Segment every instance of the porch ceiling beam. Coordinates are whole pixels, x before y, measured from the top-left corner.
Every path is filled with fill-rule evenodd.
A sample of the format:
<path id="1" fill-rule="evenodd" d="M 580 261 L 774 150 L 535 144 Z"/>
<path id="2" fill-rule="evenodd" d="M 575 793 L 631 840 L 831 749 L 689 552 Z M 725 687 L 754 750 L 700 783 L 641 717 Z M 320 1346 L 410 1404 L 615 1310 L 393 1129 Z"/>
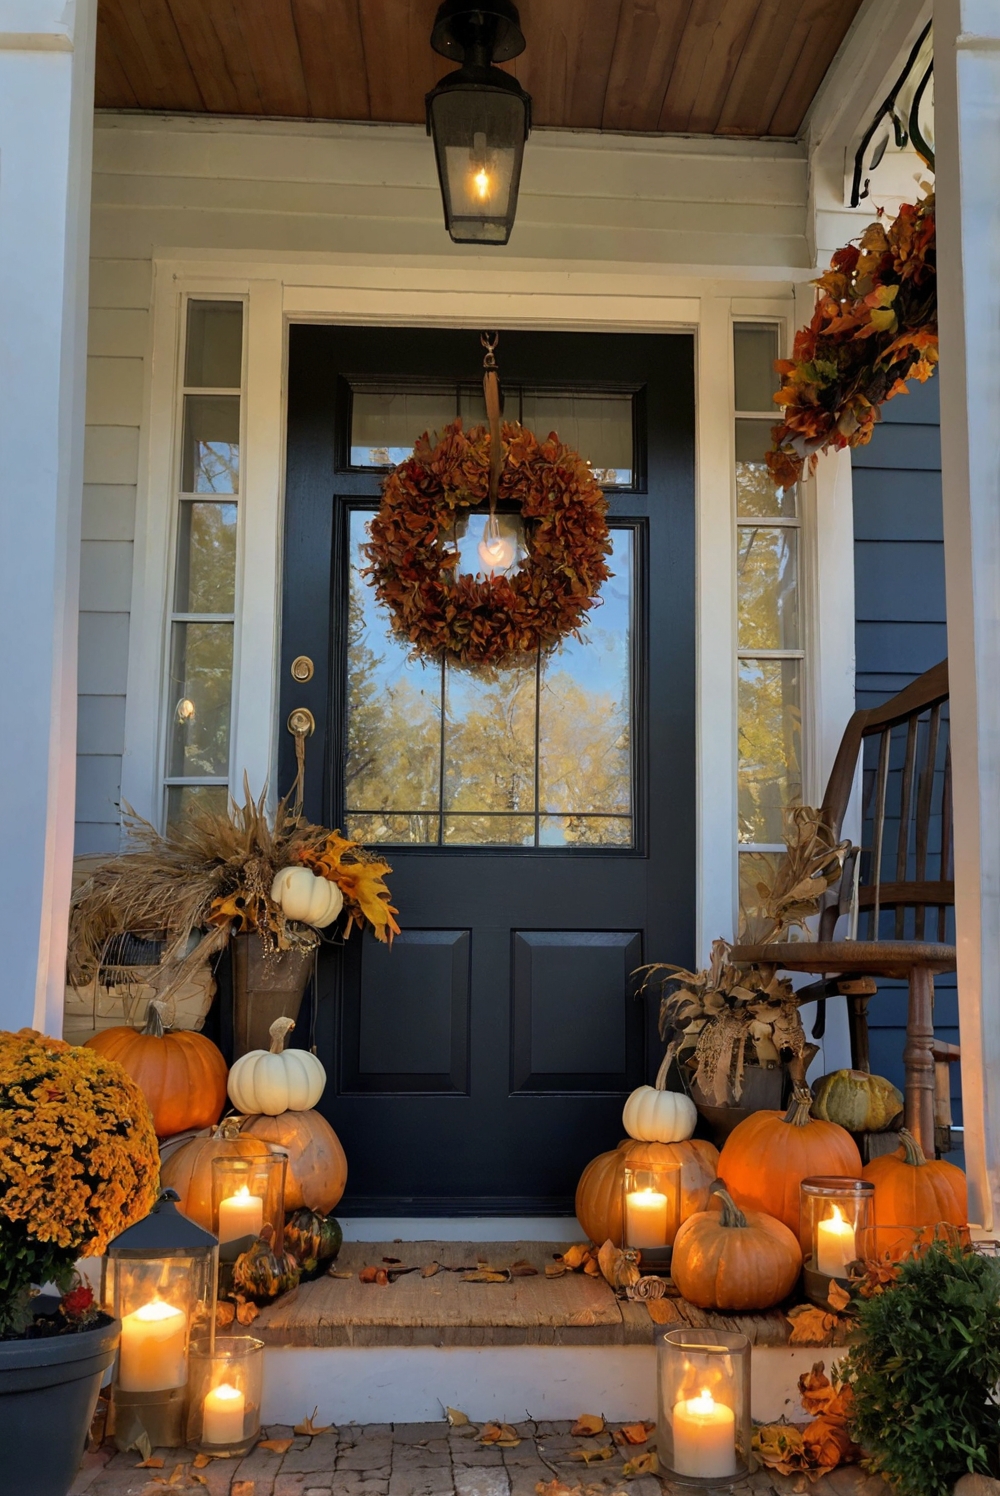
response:
<path id="1" fill-rule="evenodd" d="M 4 978 L 0 991 L 0 1028 L 32 1027 L 61 1034 L 68 907 L 72 867 L 75 784 L 77 647 L 96 0 L 35 0 L 30 4 L 0 0 L 0 391 L 0 511 L 4 519 L 0 551 L 0 689 L 3 729 L 0 739 L 0 905 L 4 914 Z"/>
<path id="2" fill-rule="evenodd" d="M 1000 12 L 994 0 L 936 0 L 934 8 L 942 466 L 956 848 L 955 883 L 963 1106 L 971 1217 L 996 1230 L 1000 1197 L 1000 689 L 1000 365 Z"/>

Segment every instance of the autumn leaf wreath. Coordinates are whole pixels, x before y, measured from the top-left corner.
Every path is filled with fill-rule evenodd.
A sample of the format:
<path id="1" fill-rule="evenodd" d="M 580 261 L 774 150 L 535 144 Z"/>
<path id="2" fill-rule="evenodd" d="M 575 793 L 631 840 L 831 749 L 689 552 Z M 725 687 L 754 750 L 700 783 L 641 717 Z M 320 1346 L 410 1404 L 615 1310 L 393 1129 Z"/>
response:
<path id="1" fill-rule="evenodd" d="M 386 477 L 380 510 L 371 523 L 367 574 L 397 633 L 407 638 L 416 653 L 466 665 L 497 665 L 517 654 L 546 648 L 578 630 L 610 574 L 605 558 L 611 551 L 605 496 L 586 461 L 552 434 L 543 441 L 515 422 L 502 425 L 504 464 L 499 481 L 498 504 L 518 508 L 525 522 L 527 559 L 513 574 L 459 574 L 458 528 L 464 512 L 486 504 L 489 495 L 490 435 L 486 426 L 464 431 L 460 418 L 448 425 L 433 448 L 426 432 L 418 439 L 413 454 Z"/>

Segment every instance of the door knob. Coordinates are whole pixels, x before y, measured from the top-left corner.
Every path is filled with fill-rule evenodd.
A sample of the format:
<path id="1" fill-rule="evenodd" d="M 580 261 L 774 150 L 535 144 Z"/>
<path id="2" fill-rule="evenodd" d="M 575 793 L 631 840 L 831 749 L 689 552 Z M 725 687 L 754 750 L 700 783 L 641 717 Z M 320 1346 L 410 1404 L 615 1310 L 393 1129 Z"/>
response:
<path id="1" fill-rule="evenodd" d="M 312 713 L 308 708 L 301 707 L 292 710 L 287 720 L 287 730 L 297 738 L 301 739 L 313 734 L 315 727 L 315 719 Z"/>
<path id="2" fill-rule="evenodd" d="M 308 682 L 314 676 L 314 664 L 311 658 L 306 655 L 299 655 L 291 662 L 290 672 L 293 679 L 300 683 Z"/>

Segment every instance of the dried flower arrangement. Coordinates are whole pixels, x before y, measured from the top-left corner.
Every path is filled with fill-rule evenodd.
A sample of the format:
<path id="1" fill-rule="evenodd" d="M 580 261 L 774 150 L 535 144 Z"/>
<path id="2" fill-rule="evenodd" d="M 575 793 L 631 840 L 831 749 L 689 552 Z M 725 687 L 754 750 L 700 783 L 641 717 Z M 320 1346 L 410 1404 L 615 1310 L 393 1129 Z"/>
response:
<path id="1" fill-rule="evenodd" d="M 660 1075 L 676 1060 L 708 1102 L 720 1106 L 741 1101 L 746 1064 L 769 1067 L 807 1060 L 810 1053 L 792 984 L 771 966 L 734 966 L 730 960 L 730 944 L 720 938 L 713 943 L 710 966 L 696 972 L 662 962 L 644 968 L 643 991 L 653 980 L 662 988 L 658 1031 L 667 1044 Z M 786 852 L 778 861 L 771 884 L 758 884 L 758 907 L 741 923 L 741 939 L 754 944 L 777 943 L 793 929 L 809 938 L 807 921 L 817 913 L 823 896 L 839 881 L 851 843 L 836 841 L 820 810 L 797 805 L 784 811 Z"/>
<path id="2" fill-rule="evenodd" d="M 110 942 L 125 933 L 167 937 L 168 947 L 157 981 L 161 1001 L 208 955 L 222 948 L 234 933 L 256 931 L 266 952 L 313 949 L 320 943 L 319 929 L 343 909 L 347 914 L 345 934 L 354 926 L 370 925 L 377 939 L 388 942 L 399 931 L 385 878 L 392 868 L 357 842 L 306 820 L 283 799 L 270 818 L 262 796 L 254 801 L 245 783 L 245 804 L 231 803 L 227 813 L 197 807 L 164 834 L 126 808 L 125 821 L 129 845 L 123 853 L 99 865 L 72 896 L 68 960 L 70 980 L 80 985 L 94 979 Z M 276 879 L 291 870 L 324 881 L 323 915 L 310 920 L 298 912 L 311 913 L 311 904 L 293 903 Z M 195 949 L 185 955 L 194 931 L 204 932 Z M 336 897 L 325 884 L 335 885 Z"/>
<path id="3" fill-rule="evenodd" d="M 772 446 L 765 459 L 775 484 L 786 487 L 795 483 L 823 450 L 861 446 L 871 440 L 880 404 L 907 390 L 906 379 L 928 380 L 938 359 L 936 281 L 935 208 L 933 193 L 928 192 L 916 205 L 904 204 L 887 230 L 879 219 L 865 230 L 858 245 L 851 244 L 835 252 L 829 270 L 815 282 L 820 291 L 811 323 L 796 334 L 792 359 L 775 363 L 784 383 L 773 399 L 783 410 L 783 420 L 772 429 Z"/>
<path id="4" fill-rule="evenodd" d="M 21 1336 L 31 1322 L 31 1285 L 50 1281 L 69 1289 L 77 1257 L 102 1255 L 110 1239 L 147 1214 L 158 1194 L 159 1158 L 151 1114 L 141 1091 L 118 1064 L 91 1051 L 24 1029 L 16 1033 L 0 1033 L 0 1338 Z M 71 1291 L 64 1305 L 67 1326 L 86 1323 L 87 1296 Z"/>

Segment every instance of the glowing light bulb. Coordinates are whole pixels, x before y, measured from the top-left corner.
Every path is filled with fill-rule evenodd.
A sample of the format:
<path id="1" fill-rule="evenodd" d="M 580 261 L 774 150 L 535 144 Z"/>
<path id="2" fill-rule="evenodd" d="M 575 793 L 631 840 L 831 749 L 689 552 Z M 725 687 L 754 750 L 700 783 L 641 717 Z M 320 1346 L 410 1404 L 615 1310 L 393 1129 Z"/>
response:
<path id="1" fill-rule="evenodd" d="M 177 704 L 175 711 L 176 719 L 179 724 L 186 723 L 195 717 L 196 710 L 194 702 L 187 698 L 183 698 Z"/>
<path id="2" fill-rule="evenodd" d="M 493 535 L 487 533 L 477 547 L 479 557 L 486 571 L 491 573 L 507 571 L 513 563 L 515 555 L 515 543 L 513 538 L 499 534 Z"/>
<path id="3" fill-rule="evenodd" d="M 485 200 L 490 194 L 491 184 L 490 176 L 485 167 L 481 167 L 474 175 L 473 182 L 477 195 L 481 200 Z"/>

